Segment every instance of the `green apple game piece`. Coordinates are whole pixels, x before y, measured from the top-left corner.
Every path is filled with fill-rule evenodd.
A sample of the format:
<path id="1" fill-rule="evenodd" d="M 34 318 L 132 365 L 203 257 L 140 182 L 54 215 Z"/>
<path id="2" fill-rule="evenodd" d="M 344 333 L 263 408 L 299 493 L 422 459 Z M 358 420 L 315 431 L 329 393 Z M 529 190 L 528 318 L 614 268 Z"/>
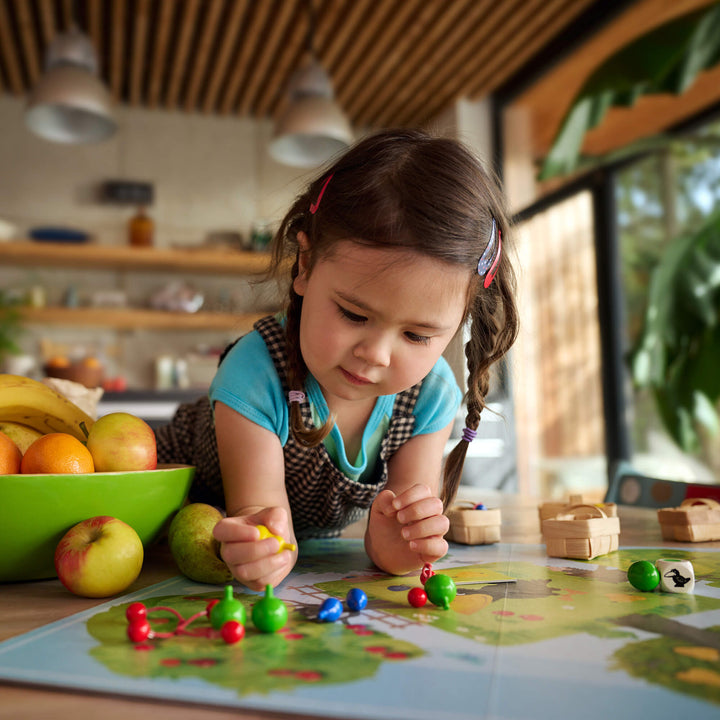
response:
<path id="1" fill-rule="evenodd" d="M 646 592 L 653 591 L 660 584 L 660 576 L 658 571 L 654 564 L 646 560 L 641 560 L 632 563 L 628 569 L 627 574 L 628 580 L 633 587 L 641 591 Z"/>
<path id="2" fill-rule="evenodd" d="M 451 601 L 455 598 L 457 590 L 454 581 L 447 575 L 438 573 L 431 576 L 426 580 L 424 587 L 428 599 L 435 605 L 444 609 L 449 609 Z"/>
<path id="3" fill-rule="evenodd" d="M 256 628 L 262 632 L 267 633 L 274 633 L 283 627 L 287 621 L 288 615 L 287 607 L 281 600 L 273 595 L 273 590 L 272 586 L 268 584 L 265 589 L 265 596 L 256 602 L 253 607 L 251 613 L 252 620 Z"/>
<path id="4" fill-rule="evenodd" d="M 210 623 L 214 629 L 219 630 L 227 621 L 234 620 L 244 626 L 246 618 L 246 612 L 243 604 L 234 597 L 232 586 L 228 585 L 224 588 L 224 598 L 214 605 L 210 611 Z"/>

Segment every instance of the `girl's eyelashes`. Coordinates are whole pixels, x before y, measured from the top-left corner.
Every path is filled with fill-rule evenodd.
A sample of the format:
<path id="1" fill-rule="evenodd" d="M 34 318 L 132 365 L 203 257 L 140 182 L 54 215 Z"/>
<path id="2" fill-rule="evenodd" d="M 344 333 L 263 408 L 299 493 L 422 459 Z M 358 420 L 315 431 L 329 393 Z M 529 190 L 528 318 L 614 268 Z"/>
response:
<path id="1" fill-rule="evenodd" d="M 366 322 L 367 318 L 363 316 L 357 314 L 350 311 L 338 304 L 337 307 L 340 315 L 351 322 L 360 324 Z"/>
<path id="2" fill-rule="evenodd" d="M 352 323 L 358 324 L 362 324 L 368 321 L 367 317 L 357 314 L 349 310 L 338 304 L 336 304 L 340 316 Z M 404 334 L 408 341 L 415 344 L 425 345 L 429 343 L 431 339 L 431 337 L 420 335 L 410 331 L 406 331 Z"/>
<path id="3" fill-rule="evenodd" d="M 418 344 L 427 344 L 430 342 L 431 338 L 427 336 L 424 336 L 408 331 L 405 334 L 406 337 L 410 342 Z"/>

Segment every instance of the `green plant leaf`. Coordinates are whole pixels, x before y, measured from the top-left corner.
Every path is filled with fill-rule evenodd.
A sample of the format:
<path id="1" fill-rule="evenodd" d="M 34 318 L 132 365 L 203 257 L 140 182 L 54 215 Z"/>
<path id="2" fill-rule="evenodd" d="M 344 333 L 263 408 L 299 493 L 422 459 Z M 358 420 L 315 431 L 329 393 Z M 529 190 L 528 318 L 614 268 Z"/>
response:
<path id="1" fill-rule="evenodd" d="M 572 172 L 577 168 L 582 144 L 585 133 L 598 125 L 612 106 L 628 107 L 634 104 L 641 95 L 661 93 L 681 94 L 691 86 L 699 73 L 712 67 L 720 61 L 720 3 L 681 17 L 665 24 L 638 38 L 605 61 L 588 79 L 582 87 L 565 117 L 542 166 L 538 179 L 542 180 Z"/>
<path id="2" fill-rule="evenodd" d="M 642 333 L 630 357 L 633 380 L 638 387 L 650 387 L 655 394 L 661 419 L 677 444 L 687 451 L 695 451 L 699 445 L 697 424 L 714 434 L 720 426 L 716 408 L 720 395 L 720 373 L 717 367 L 720 350 L 720 212 L 716 212 L 696 234 L 679 237 L 669 246 L 651 275 L 647 309 Z"/>

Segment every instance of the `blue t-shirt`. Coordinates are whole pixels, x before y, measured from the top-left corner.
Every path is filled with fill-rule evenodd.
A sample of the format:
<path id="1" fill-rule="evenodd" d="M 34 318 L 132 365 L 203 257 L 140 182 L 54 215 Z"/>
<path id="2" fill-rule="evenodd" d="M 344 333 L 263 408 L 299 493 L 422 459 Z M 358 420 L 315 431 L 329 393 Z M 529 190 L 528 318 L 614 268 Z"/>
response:
<path id="1" fill-rule="evenodd" d="M 240 339 L 224 358 L 212 382 L 209 393 L 211 403 L 220 401 L 250 420 L 277 435 L 282 445 L 286 444 L 289 432 L 289 406 L 279 377 L 264 340 L 256 330 Z M 462 395 L 447 361 L 441 357 L 424 380 L 414 409 L 415 423 L 413 435 L 432 433 L 446 427 L 455 417 Z M 335 425 L 324 443 L 333 462 L 347 476 L 361 481 L 373 473 L 382 439 L 387 431 L 396 395 L 379 396 L 363 433 L 361 448 L 356 458 L 347 458 L 343 438 Z M 307 375 L 306 390 L 316 424 L 322 425 L 330 414 L 319 384 L 312 375 Z"/>

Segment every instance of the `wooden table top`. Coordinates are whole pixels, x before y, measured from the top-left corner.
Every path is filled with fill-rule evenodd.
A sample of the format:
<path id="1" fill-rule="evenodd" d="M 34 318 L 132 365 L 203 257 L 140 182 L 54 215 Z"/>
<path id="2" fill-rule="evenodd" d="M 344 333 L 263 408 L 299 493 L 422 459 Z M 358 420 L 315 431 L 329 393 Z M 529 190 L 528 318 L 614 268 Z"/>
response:
<path id="1" fill-rule="evenodd" d="M 248 720 L 269 720 L 284 718 L 299 720 L 308 716 L 220 709 L 80 693 L 0 683 L 0 717 L 16 720 L 76 720 L 80 717 L 108 720 L 125 720 L 129 717 L 157 720 L 218 720 L 244 718 Z M 103 603 L 107 599 L 90 599 L 73 596 L 56 580 L 1 584 L 0 641 L 10 638 Z M 542 542 L 539 529 L 537 500 L 485 492 L 483 502 L 489 506 L 502 508 L 502 543 L 538 544 Z M 656 510 L 622 506 L 618 509 L 621 525 L 620 546 L 671 546 L 662 541 Z M 140 577 L 126 592 L 130 592 L 149 586 L 178 574 L 166 543 L 161 542 L 148 550 Z M 346 537 L 360 537 L 363 523 L 357 523 L 345 532 Z M 704 542 L 699 548 L 720 548 L 720 542 Z M 688 549 L 692 545 L 680 545 Z"/>

